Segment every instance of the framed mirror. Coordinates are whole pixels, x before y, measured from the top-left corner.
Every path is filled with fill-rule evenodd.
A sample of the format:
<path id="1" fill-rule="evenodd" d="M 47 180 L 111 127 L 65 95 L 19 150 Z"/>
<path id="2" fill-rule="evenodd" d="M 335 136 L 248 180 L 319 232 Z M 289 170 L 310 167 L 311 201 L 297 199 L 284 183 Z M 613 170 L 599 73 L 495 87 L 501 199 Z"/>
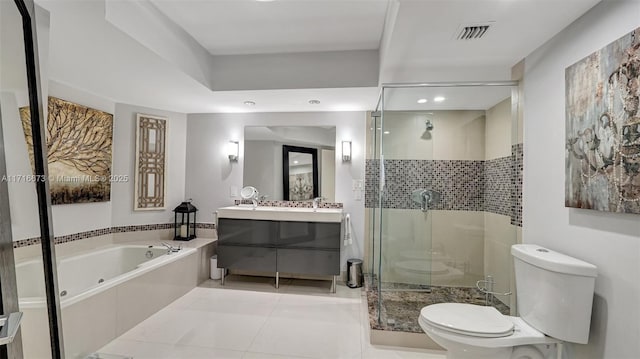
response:
<path id="1" fill-rule="evenodd" d="M 319 197 L 318 176 L 318 168 L 317 149 L 312 148 L 284 145 L 282 150 L 283 156 L 283 192 L 284 200 L 299 201 L 304 201 Z"/>
<path id="2" fill-rule="evenodd" d="M 284 162 L 284 146 L 313 149 L 316 153 L 316 163 L 309 182 L 317 189 L 317 193 L 311 195 L 308 200 L 317 197 L 323 197 L 325 202 L 335 202 L 335 184 L 336 164 L 339 159 L 336 155 L 335 149 L 336 143 L 336 126 L 267 126 L 245 126 L 244 130 L 243 151 L 243 187 L 248 186 L 255 187 L 259 193 L 259 199 L 276 201 L 299 200 L 292 197 L 288 189 L 285 196 L 285 183 L 284 179 L 295 173 L 300 171 L 303 167 L 293 168 L 288 165 L 290 159 L 292 167 L 296 165 L 293 161 L 298 161 L 298 166 L 304 161 L 308 162 L 309 169 L 313 166 L 313 156 L 308 153 L 301 152 L 298 159 L 298 152 L 289 152 L 289 161 Z M 313 172 L 317 173 L 317 182 L 313 184 Z M 290 173 L 285 176 L 285 167 Z"/>

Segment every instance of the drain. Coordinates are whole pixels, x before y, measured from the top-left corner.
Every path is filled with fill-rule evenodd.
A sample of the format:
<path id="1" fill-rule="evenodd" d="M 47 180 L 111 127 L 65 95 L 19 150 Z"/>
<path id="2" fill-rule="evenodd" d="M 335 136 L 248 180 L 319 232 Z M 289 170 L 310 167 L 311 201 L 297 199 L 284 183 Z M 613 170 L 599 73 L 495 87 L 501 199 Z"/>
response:
<path id="1" fill-rule="evenodd" d="M 62 297 L 67 295 L 67 291 L 65 290 L 63 290 L 60 294 L 61 298 Z"/>
<path id="2" fill-rule="evenodd" d="M 104 278 L 103 280 L 102 278 L 98 280 L 98 284 L 103 283 L 104 282 Z"/>
<path id="3" fill-rule="evenodd" d="M 153 257 L 154 255 L 152 251 L 150 250 L 148 250 L 145 255 L 147 259 L 148 257 L 149 259 Z"/>

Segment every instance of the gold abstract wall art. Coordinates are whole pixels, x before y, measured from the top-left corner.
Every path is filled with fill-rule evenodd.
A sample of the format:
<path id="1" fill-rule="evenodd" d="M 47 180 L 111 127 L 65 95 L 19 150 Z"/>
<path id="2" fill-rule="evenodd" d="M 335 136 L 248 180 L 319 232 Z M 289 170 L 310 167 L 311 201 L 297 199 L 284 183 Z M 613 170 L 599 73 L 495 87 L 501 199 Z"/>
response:
<path id="1" fill-rule="evenodd" d="M 54 97 L 48 97 L 48 113 L 45 132 L 46 139 L 48 170 L 48 178 L 51 194 L 52 205 L 65 204 L 110 201 L 112 155 L 113 115 L 108 113 Z M 28 106 L 19 109 L 32 168 L 34 168 L 33 145 L 30 112 Z"/>
<path id="2" fill-rule="evenodd" d="M 137 114 L 136 149 L 135 180 L 134 210 L 162 210 L 166 208 L 166 185 L 165 181 L 166 161 L 166 150 L 167 118 L 141 114 Z"/>
<path id="3" fill-rule="evenodd" d="M 566 69 L 566 158 L 565 203 L 567 207 L 581 208 L 624 213 L 640 213 L 640 27 Z"/>

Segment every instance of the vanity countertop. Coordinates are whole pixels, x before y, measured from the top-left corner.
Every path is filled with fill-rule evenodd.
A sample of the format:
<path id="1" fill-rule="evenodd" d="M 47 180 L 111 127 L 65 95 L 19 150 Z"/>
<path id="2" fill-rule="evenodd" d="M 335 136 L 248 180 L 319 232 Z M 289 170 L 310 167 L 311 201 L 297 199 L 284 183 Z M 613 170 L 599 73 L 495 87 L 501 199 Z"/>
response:
<path id="1" fill-rule="evenodd" d="M 259 206 L 254 208 L 253 205 L 236 205 L 218 209 L 218 218 L 239 219 L 269 220 L 274 221 L 322 222 L 337 223 L 342 222 L 343 213 L 343 209 L 327 208 L 318 208 L 280 207 L 275 207 Z"/>

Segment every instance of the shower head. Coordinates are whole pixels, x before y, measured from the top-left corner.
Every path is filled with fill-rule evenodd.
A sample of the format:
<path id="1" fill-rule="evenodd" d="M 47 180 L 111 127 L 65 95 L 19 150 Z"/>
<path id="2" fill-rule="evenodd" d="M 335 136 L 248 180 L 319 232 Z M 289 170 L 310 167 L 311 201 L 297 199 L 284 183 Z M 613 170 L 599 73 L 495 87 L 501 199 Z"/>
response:
<path id="1" fill-rule="evenodd" d="M 434 126 L 431 120 L 426 120 L 425 124 L 426 130 L 426 131 L 430 131 L 433 130 Z"/>

